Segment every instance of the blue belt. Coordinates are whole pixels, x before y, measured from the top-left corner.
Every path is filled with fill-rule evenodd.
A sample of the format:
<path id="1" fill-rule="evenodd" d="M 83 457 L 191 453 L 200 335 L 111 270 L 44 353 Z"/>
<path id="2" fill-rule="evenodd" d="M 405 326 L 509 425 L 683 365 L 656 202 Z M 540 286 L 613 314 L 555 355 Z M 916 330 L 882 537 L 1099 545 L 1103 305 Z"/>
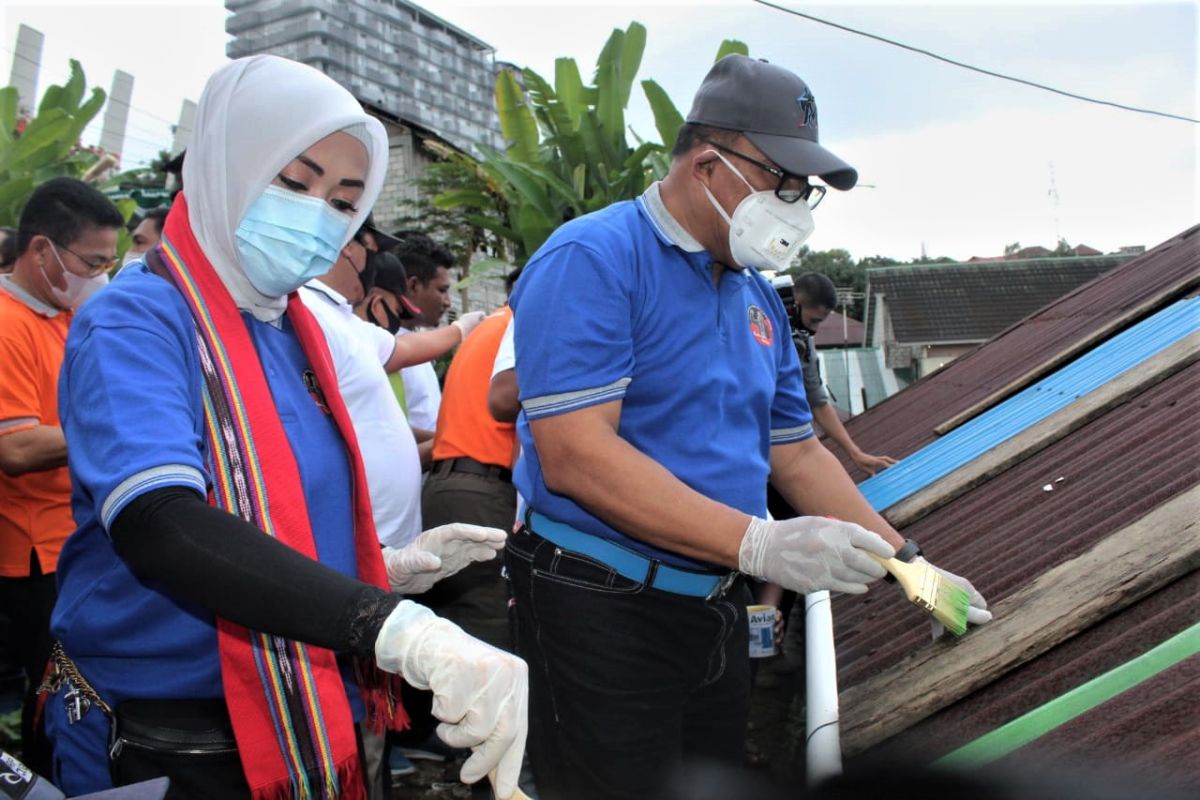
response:
<path id="1" fill-rule="evenodd" d="M 722 573 L 700 572 L 674 567 L 611 541 L 584 532 L 531 510 L 528 515 L 529 528 L 536 534 L 560 547 L 589 557 L 606 565 L 624 577 L 660 590 L 682 595 L 714 599 L 723 595 L 739 575 L 736 571 Z"/>

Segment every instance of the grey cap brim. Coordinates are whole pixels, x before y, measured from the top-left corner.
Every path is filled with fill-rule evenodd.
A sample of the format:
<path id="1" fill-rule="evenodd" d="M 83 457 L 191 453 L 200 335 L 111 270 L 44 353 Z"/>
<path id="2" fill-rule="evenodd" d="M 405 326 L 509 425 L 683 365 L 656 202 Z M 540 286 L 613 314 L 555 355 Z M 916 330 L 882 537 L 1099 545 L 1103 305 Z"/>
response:
<path id="1" fill-rule="evenodd" d="M 827 185 L 840 190 L 849 190 L 855 186 L 858 176 L 855 169 L 817 143 L 804 139 L 795 137 L 744 131 L 743 135 L 748 139 L 772 161 L 786 171 L 796 175 L 820 177 Z"/>

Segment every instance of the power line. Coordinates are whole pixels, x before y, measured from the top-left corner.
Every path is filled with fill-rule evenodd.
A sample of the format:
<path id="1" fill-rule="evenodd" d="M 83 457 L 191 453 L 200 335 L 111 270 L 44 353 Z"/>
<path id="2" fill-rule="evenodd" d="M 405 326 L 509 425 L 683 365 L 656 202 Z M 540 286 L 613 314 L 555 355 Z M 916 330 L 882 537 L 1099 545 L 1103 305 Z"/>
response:
<path id="1" fill-rule="evenodd" d="M 764 0 L 753 0 L 753 2 L 799 17 L 847 32 L 865 37 L 929 57 L 948 64 L 1000 79 L 1006 80 L 1086 102 L 1113 107 L 1123 110 L 1169 118 L 1200 125 L 1200 119 L 1149 109 L 1130 106 L 1119 103 L 1081 95 L 1031 81 L 978 67 L 939 55 L 930 51 L 909 45 L 881 36 L 846 26 Z"/>

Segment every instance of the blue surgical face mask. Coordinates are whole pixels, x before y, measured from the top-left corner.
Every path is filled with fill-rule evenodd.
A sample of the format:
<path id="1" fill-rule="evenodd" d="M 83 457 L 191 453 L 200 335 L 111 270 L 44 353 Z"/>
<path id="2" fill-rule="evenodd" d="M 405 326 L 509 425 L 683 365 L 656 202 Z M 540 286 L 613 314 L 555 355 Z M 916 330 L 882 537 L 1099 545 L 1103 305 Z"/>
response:
<path id="1" fill-rule="evenodd" d="M 248 209 L 236 232 L 237 248 L 247 279 L 262 294 L 272 297 L 284 296 L 307 282 L 328 272 L 337 259 L 351 221 L 350 217 L 335 210 L 321 198 L 299 193 L 270 184 L 263 193 Z"/>

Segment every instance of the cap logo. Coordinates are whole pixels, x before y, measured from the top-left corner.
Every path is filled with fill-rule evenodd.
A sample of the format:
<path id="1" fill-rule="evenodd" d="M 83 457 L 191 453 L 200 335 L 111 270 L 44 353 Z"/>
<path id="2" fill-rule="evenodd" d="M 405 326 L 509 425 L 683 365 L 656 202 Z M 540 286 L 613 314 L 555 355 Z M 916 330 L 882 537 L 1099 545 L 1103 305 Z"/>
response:
<path id="1" fill-rule="evenodd" d="M 749 305 L 748 312 L 749 328 L 756 341 L 763 346 L 770 347 L 773 342 L 773 327 L 769 318 L 763 310 L 756 305 Z"/>
<path id="2" fill-rule="evenodd" d="M 815 125 L 817 121 L 817 110 L 814 97 L 809 89 L 805 87 L 804 91 L 796 100 L 801 111 L 802 115 L 799 127 L 804 128 L 811 124 Z"/>

